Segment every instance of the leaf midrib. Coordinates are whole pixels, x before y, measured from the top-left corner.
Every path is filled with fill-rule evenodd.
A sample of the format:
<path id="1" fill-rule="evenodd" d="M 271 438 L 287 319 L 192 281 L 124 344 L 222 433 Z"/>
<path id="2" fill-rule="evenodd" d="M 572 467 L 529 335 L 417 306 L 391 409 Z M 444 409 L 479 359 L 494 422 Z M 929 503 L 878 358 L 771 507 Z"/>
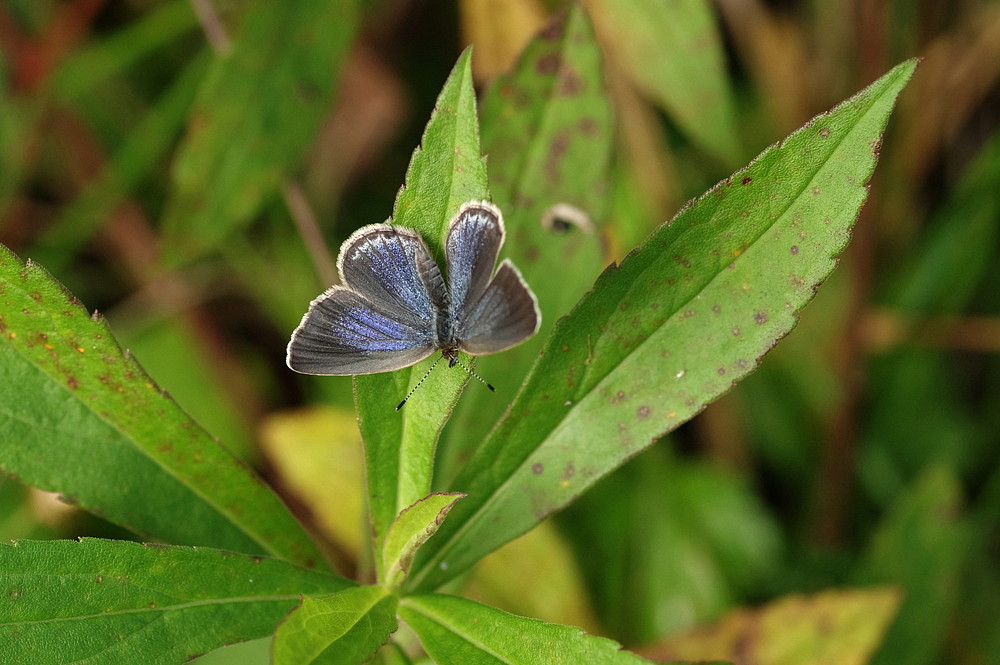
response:
<path id="1" fill-rule="evenodd" d="M 23 626 L 89 620 L 112 616 L 146 613 L 163 613 L 181 611 L 192 608 L 251 603 L 284 603 L 301 600 L 301 594 L 277 595 L 225 598 L 221 598 L 170 605 L 161 606 L 123 609 L 86 615 L 77 615 L 66 617 L 55 617 L 46 619 L 0 622 L 0 628 L 8 626 Z"/>
<path id="2" fill-rule="evenodd" d="M 447 621 L 437 612 L 431 610 L 417 601 L 408 602 L 407 599 L 403 599 L 400 604 L 407 607 L 412 611 L 416 612 L 433 621 L 453 634 L 460 637 L 480 650 L 492 656 L 505 665 L 517 665 L 515 663 L 481 642 L 473 638 L 467 633 L 462 631 L 454 624 Z"/>

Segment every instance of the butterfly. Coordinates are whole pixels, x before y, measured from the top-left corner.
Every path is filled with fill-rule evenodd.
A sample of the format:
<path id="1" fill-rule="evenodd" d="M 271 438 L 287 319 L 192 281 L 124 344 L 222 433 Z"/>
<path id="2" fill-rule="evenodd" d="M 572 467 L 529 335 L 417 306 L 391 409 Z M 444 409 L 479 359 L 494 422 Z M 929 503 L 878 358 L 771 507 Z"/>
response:
<path id="1" fill-rule="evenodd" d="M 525 341 L 537 331 L 541 320 L 536 298 L 516 267 L 507 258 L 493 271 L 506 234 L 500 209 L 490 202 L 473 200 L 463 204 L 450 221 L 444 244 L 447 273 L 446 280 L 418 231 L 385 223 L 363 226 L 343 242 L 337 263 L 341 284 L 331 287 L 312 302 L 287 346 L 287 367 L 300 373 L 320 375 L 354 375 L 394 371 L 414 365 L 439 350 L 452 368 L 458 362 L 459 351 L 475 356 L 497 353 Z"/>

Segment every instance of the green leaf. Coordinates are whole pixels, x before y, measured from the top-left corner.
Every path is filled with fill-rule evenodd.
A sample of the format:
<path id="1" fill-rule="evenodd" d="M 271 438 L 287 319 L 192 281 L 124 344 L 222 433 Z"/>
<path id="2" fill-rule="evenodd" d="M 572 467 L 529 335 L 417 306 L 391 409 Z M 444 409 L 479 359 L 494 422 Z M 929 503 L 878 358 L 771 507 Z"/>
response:
<path id="1" fill-rule="evenodd" d="M 928 231 L 921 235 L 922 246 L 903 258 L 907 263 L 892 282 L 893 287 L 884 298 L 908 315 L 929 314 L 958 314 L 974 307 L 973 300 L 977 288 L 990 278 L 1000 243 L 1000 199 L 996 195 L 1000 182 L 1000 133 L 996 133 L 981 148 L 953 188 L 947 201 L 927 222 Z"/>
<path id="2" fill-rule="evenodd" d="M 174 188 L 168 202 L 164 223 L 169 244 L 184 257 L 213 248 L 223 239 L 253 219 L 265 202 L 279 190 L 285 174 L 300 161 L 329 107 L 337 71 L 353 39 L 357 22 L 357 3 L 305 0 L 301 2 L 252 3 L 234 40 L 231 52 L 216 59 L 206 77 L 192 113 L 188 132 L 173 166 Z"/>
<path id="3" fill-rule="evenodd" d="M 534 619 L 519 617 L 463 598 L 436 594 L 406 597 L 400 603 L 399 614 L 417 633 L 425 648 L 438 665 L 573 665 L 585 663 L 589 665 L 636 665 L 650 662 L 622 649 L 620 645 L 608 639 L 586 635 L 578 628 L 545 623 Z"/>
<path id="4" fill-rule="evenodd" d="M 215 650 L 189 661 L 189 665 L 271 665 L 271 656 L 270 649 L 273 637 L 269 636 L 264 638 L 242 642 Z"/>
<path id="5" fill-rule="evenodd" d="M 732 163 L 733 157 L 741 154 L 739 138 L 736 133 L 736 114 L 726 70 L 726 57 L 711 3 L 706 0 L 677 0 L 667 3 L 651 3 L 640 0 L 587 0 L 586 5 L 593 15 L 610 55 L 641 90 L 663 107 L 691 139 L 725 163 Z"/>
<path id="6" fill-rule="evenodd" d="M 147 179 L 163 157 L 174 145 L 196 95 L 197 88 L 208 67 L 209 59 L 207 51 L 194 58 L 125 139 L 101 172 L 71 204 L 63 209 L 55 220 L 44 231 L 34 258 L 60 275 L 72 261 L 78 249 L 94 235 L 112 212 L 139 184 Z"/>
<path id="7" fill-rule="evenodd" d="M 375 665 L 412 665 L 415 663 L 409 659 L 404 649 L 398 644 L 394 642 L 390 642 L 379 651 L 371 662 Z M 428 661 L 419 661 L 420 665 L 427 665 Z"/>
<path id="8" fill-rule="evenodd" d="M 491 551 L 567 504 L 600 478 L 691 417 L 752 370 L 767 351 L 794 326 L 798 313 L 835 265 L 867 193 L 866 184 L 873 171 L 882 132 L 896 98 L 914 70 L 917 61 L 907 61 L 829 113 L 821 115 L 682 210 L 616 267 L 609 268 L 571 314 L 557 325 L 526 384 L 506 415 L 465 467 L 451 488 L 468 493 L 439 535 L 423 549 L 408 583 L 421 590 L 433 590 Z"/>
<path id="9" fill-rule="evenodd" d="M 132 68 L 140 68 L 147 64 L 143 61 L 188 34 L 197 32 L 200 26 L 191 3 L 184 0 L 171 0 L 151 7 L 134 21 L 111 34 L 106 34 L 75 49 L 53 70 L 50 85 L 54 96 L 67 105 L 74 104 L 84 97 L 99 94 L 94 89 L 101 83 L 113 77 L 127 77 Z"/>
<path id="10" fill-rule="evenodd" d="M 14 94 L 8 81 L 6 67 L 0 65 L 0 152 L 3 161 L 0 170 L 0 230 L 5 230 L 9 217 L 6 211 L 20 191 L 23 181 L 28 174 L 33 161 L 33 145 L 34 137 L 39 131 L 37 126 L 44 111 L 43 100 Z"/>
<path id="11" fill-rule="evenodd" d="M 36 263 L 23 264 L 8 250 L 0 245 L 0 469 L 35 487 L 64 494 L 65 499 L 139 534 L 181 544 L 198 544 L 254 553 L 269 553 L 308 566 L 325 565 L 316 547 L 274 493 L 249 469 L 191 419 L 145 372 L 132 355 L 121 350 L 102 316 L 90 316 L 77 300 Z"/>
<path id="12" fill-rule="evenodd" d="M 190 415 L 215 437 L 225 442 L 227 448 L 242 460 L 255 460 L 259 452 L 251 429 L 255 424 L 248 422 L 246 405 L 235 399 L 229 389 L 227 374 L 212 371 L 212 354 L 215 348 L 201 343 L 197 332 L 180 317 L 146 318 L 130 317 L 116 325 L 116 337 L 135 355 L 144 360 L 144 368 Z M 177 358 L 185 358 L 187 362 L 179 363 Z"/>
<path id="13" fill-rule="evenodd" d="M 669 449 L 658 449 L 642 456 L 600 483 L 560 515 L 559 526 L 572 539 L 604 628 L 628 644 L 645 644 L 713 618 L 743 597 L 758 590 L 761 580 L 771 580 L 782 562 L 778 526 L 753 492 L 737 479 L 703 462 L 672 458 Z"/>
<path id="14" fill-rule="evenodd" d="M 438 529 L 455 503 L 466 496 L 459 493 L 451 494 L 431 494 L 402 511 L 390 528 L 384 541 L 380 560 L 380 580 L 391 587 L 397 586 L 409 572 L 414 556 L 419 549 Z"/>
<path id="15" fill-rule="evenodd" d="M 469 377 L 461 368 L 436 367 L 401 410 L 393 409 L 440 356 L 436 355 L 402 371 L 354 377 L 354 382 L 359 422 L 365 446 L 371 516 L 377 552 L 389 527 L 399 512 L 430 493 L 435 443 L 442 428 Z M 440 262 L 443 238 L 450 220 L 464 201 L 488 198 L 485 163 L 480 153 L 474 91 L 471 70 L 471 51 L 466 50 L 457 62 L 438 99 L 419 148 L 414 152 L 406 177 L 406 185 L 398 194 L 392 222 L 417 229 Z"/>
<path id="16" fill-rule="evenodd" d="M 382 644 L 386 643 L 397 626 L 395 611 L 398 599 L 382 587 L 366 586 L 348 589 L 331 595 L 320 597 L 305 596 L 300 607 L 294 610 L 274 634 L 273 653 L 273 665 L 358 665 L 367 661 Z"/>
<path id="17" fill-rule="evenodd" d="M 446 433 L 450 462 L 446 462 L 445 476 L 469 448 L 478 444 L 510 403 L 552 327 L 582 297 L 605 264 L 599 226 L 605 217 L 612 132 L 611 108 L 602 84 L 600 52 L 585 12 L 574 3 L 565 15 L 547 27 L 528 45 L 510 74 L 498 78 L 483 96 L 481 117 L 484 151 L 489 157 L 492 199 L 503 211 L 508 238 L 503 251 L 517 266 L 536 295 L 542 316 L 539 332 L 527 342 L 503 353 L 479 358 L 476 370 L 496 387 L 496 394 L 474 389 L 462 398 Z M 584 218 L 581 226 L 561 214 L 560 218 L 569 225 L 551 224 L 554 206 L 573 206 Z"/>
<path id="18" fill-rule="evenodd" d="M 450 221 L 462 203 L 475 199 L 488 199 L 486 162 L 481 154 L 475 92 L 472 85 L 471 68 L 472 49 L 468 48 L 461 55 L 439 95 L 419 147 L 414 152 L 405 177 L 405 185 L 400 189 L 394 206 L 392 223 L 416 229 L 421 234 L 439 264 L 443 263 L 443 242 Z"/>
<path id="19" fill-rule="evenodd" d="M 610 561 L 593 561 L 604 549 L 597 549 L 597 534 L 593 534 L 587 550 L 578 559 L 564 538 L 563 530 L 550 521 L 538 525 L 529 532 L 493 552 L 478 563 L 470 575 L 463 577 L 462 595 L 472 600 L 500 608 L 517 615 L 534 617 L 549 622 L 578 626 L 585 630 L 610 629 L 607 624 L 598 621 L 590 600 L 597 598 L 580 573 L 582 561 L 593 562 L 595 567 L 606 566 Z M 545 583 L 524 585 L 526 579 L 543 580 Z"/>
<path id="20" fill-rule="evenodd" d="M 959 519 L 962 491 L 959 480 L 949 468 L 930 466 L 900 498 L 887 514 L 875 533 L 855 580 L 860 583 L 897 584 L 904 589 L 904 599 L 896 619 L 888 629 L 881 647 L 869 662 L 875 665 L 927 665 L 938 661 L 945 652 L 948 632 L 956 606 L 963 568 L 968 560 L 973 533 L 968 522 Z"/>
<path id="21" fill-rule="evenodd" d="M 18 542 L 0 545 L 0 641 L 4 646 L 4 662 L 37 665 L 75 663 L 147 663 L 165 665 L 185 662 L 190 657 L 231 643 L 269 635 L 305 593 L 331 593 L 349 587 L 349 583 L 335 577 L 302 569 L 275 559 L 245 556 L 219 550 L 146 545 L 131 542 L 85 539 L 81 541 Z"/>

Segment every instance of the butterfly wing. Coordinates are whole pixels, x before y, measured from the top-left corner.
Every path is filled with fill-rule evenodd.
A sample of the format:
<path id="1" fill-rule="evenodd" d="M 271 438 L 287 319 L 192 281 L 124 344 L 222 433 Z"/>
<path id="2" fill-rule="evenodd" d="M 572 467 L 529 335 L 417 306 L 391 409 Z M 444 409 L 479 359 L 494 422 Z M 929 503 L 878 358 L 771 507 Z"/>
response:
<path id="1" fill-rule="evenodd" d="M 447 293 L 440 271 L 418 234 L 410 229 L 377 224 L 358 229 L 342 246 L 338 262 L 342 285 L 332 287 L 313 302 L 292 336 L 287 352 L 287 364 L 292 369 L 303 373 L 327 375 L 351 375 L 393 371 L 412 365 L 427 357 L 440 347 L 438 327 L 447 310 Z"/>
<path id="2" fill-rule="evenodd" d="M 361 294 L 382 310 L 426 324 L 430 320 L 436 331 L 439 315 L 447 309 L 448 294 L 440 271 L 420 235 L 412 229 L 384 224 L 374 224 L 360 228 L 344 242 L 338 260 L 338 268 L 343 286 Z"/>
<path id="3" fill-rule="evenodd" d="M 487 288 L 505 235 L 501 212 L 495 205 L 484 201 L 471 201 L 462 205 L 458 213 L 451 221 L 446 239 L 445 250 L 448 268 L 448 287 L 453 321 L 459 322 L 483 295 Z"/>
<path id="4" fill-rule="evenodd" d="M 498 352 L 519 344 L 535 333 L 540 325 L 540 315 L 536 298 L 517 269 L 509 260 L 504 260 L 480 298 L 457 323 L 456 337 L 462 350 L 472 355 L 484 355 Z"/>

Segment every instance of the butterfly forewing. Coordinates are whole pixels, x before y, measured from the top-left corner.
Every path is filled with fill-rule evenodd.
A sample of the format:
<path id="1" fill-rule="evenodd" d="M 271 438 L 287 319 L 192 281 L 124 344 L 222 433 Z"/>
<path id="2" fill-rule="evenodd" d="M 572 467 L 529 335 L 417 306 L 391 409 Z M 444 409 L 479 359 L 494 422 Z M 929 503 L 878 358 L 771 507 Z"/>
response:
<path id="1" fill-rule="evenodd" d="M 471 201 L 463 205 L 449 226 L 445 248 L 448 270 L 448 285 L 453 319 L 460 319 L 481 297 L 488 285 L 504 238 L 504 229 L 500 210 L 489 202 Z"/>
<path id="2" fill-rule="evenodd" d="M 343 245 L 337 262 L 343 285 L 372 302 L 380 311 L 390 312 L 397 318 L 436 325 L 438 315 L 447 305 L 447 291 L 440 270 L 417 232 L 405 227 L 395 227 L 384 224 L 365 226 L 355 232 Z"/>
<path id="3" fill-rule="evenodd" d="M 338 261 L 343 286 L 335 286 L 314 301 L 288 345 L 287 364 L 291 369 L 308 374 L 339 375 L 365 374 L 397 370 L 411 365 L 430 355 L 441 346 L 437 329 L 440 314 L 447 308 L 447 294 L 441 274 L 421 238 L 413 230 L 380 224 L 361 228 L 343 244 Z"/>

